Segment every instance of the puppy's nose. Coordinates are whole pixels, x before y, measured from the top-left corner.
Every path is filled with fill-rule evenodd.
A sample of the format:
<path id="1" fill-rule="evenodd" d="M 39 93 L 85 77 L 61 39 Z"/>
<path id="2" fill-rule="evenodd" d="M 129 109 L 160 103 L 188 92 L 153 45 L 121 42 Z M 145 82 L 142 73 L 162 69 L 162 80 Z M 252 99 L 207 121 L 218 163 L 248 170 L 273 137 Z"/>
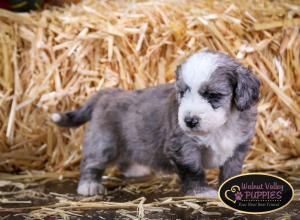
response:
<path id="1" fill-rule="evenodd" d="M 184 119 L 185 123 L 186 123 L 187 127 L 192 128 L 196 127 L 199 123 L 199 117 L 195 116 L 191 117 L 190 116 L 186 116 Z"/>

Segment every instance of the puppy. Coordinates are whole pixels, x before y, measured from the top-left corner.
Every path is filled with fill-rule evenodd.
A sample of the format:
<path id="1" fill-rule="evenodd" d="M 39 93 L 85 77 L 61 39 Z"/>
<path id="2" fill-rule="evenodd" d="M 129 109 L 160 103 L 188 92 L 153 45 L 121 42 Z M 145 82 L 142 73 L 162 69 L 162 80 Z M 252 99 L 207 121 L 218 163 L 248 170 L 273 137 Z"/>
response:
<path id="1" fill-rule="evenodd" d="M 76 127 L 91 121 L 85 133 L 80 171 L 80 179 L 77 191 L 83 195 L 95 195 L 103 192 L 104 188 L 101 182 L 101 177 L 106 167 L 111 164 L 117 164 L 127 176 L 146 175 L 149 171 L 148 167 L 155 169 L 175 170 L 181 179 L 183 192 L 190 195 L 216 196 L 216 191 L 208 186 L 205 177 L 204 169 L 215 168 L 220 168 L 219 182 L 221 183 L 230 177 L 240 173 L 244 159 L 254 133 L 257 112 L 256 105 L 259 95 L 259 82 L 252 72 L 230 57 L 220 52 L 202 51 L 192 55 L 181 65 L 176 69 L 176 83 L 160 85 L 146 89 L 133 91 L 124 91 L 120 89 L 109 89 L 100 91 L 89 99 L 82 107 L 70 112 L 52 114 L 52 119 L 56 124 L 66 127 Z"/>

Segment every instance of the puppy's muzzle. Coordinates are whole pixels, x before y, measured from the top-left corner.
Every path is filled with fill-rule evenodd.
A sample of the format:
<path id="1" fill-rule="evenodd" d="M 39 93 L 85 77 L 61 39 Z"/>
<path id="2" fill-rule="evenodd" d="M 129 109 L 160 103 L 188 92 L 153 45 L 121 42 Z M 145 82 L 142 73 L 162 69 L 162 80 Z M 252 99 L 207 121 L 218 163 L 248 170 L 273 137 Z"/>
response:
<path id="1" fill-rule="evenodd" d="M 193 117 L 189 116 L 187 116 L 184 118 L 184 122 L 185 122 L 187 127 L 192 128 L 194 128 L 199 124 L 200 118 L 196 116 L 191 116 Z"/>

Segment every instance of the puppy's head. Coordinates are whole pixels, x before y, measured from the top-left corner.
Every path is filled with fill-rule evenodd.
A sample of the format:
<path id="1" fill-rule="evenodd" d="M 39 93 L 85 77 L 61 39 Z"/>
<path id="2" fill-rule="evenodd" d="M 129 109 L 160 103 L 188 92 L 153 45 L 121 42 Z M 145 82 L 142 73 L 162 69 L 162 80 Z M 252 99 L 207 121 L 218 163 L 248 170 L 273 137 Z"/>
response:
<path id="1" fill-rule="evenodd" d="M 253 73 L 230 57 L 220 52 L 202 51 L 191 56 L 181 65 L 176 69 L 176 82 L 177 94 L 179 102 L 178 118 L 179 126 L 185 131 L 194 134 L 203 134 L 212 132 L 226 123 L 234 110 L 243 111 L 248 109 L 257 102 L 259 95 L 259 89 L 260 83 Z"/>

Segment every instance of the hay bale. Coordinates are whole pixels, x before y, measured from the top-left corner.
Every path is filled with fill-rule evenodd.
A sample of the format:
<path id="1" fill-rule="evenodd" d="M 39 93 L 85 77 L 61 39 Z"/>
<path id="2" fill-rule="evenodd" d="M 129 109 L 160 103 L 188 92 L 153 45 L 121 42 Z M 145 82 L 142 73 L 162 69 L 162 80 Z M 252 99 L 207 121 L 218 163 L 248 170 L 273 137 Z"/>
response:
<path id="1" fill-rule="evenodd" d="M 127 0 L 115 2 L 109 1 L 89 0 L 62 8 L 53 7 L 42 11 L 22 14 L 14 14 L 0 9 L 0 166 L 1 171 L 11 172 L 17 170 L 43 169 L 49 171 L 76 170 L 80 160 L 80 148 L 82 141 L 83 128 L 75 129 L 58 128 L 49 121 L 49 113 L 54 111 L 72 109 L 84 102 L 86 98 L 99 89 L 109 87 L 120 87 L 126 89 L 139 89 L 158 84 L 173 81 L 175 68 L 186 57 L 199 49 L 206 48 L 223 51 L 237 58 L 256 72 L 263 83 L 257 127 L 257 134 L 253 142 L 253 147 L 247 158 L 244 170 L 273 170 L 299 176 L 300 156 L 300 101 L 299 97 L 300 85 L 300 35 L 299 31 L 300 19 L 300 9 L 296 1 L 191 1 L 175 0 L 159 1 L 155 0 L 134 2 Z"/>

